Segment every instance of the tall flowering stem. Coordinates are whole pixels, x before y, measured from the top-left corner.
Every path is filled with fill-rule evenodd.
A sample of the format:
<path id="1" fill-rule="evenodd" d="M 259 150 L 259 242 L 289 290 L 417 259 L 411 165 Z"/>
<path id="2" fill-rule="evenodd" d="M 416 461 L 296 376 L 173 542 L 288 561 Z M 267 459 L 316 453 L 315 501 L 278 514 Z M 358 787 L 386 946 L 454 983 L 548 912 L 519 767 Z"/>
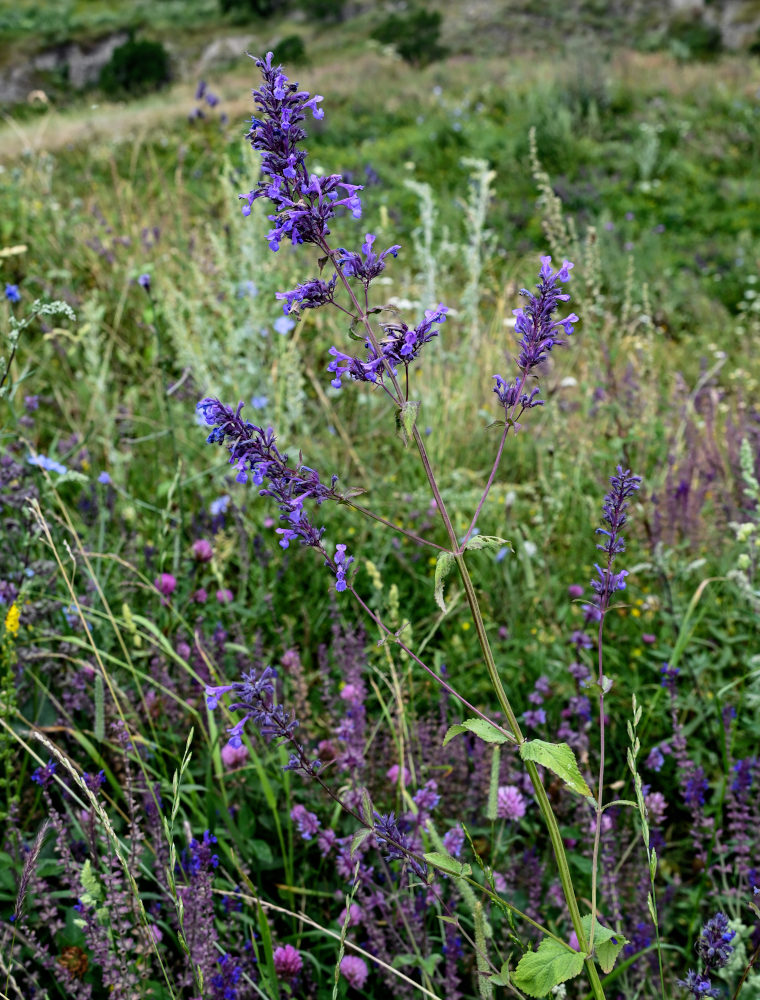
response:
<path id="1" fill-rule="evenodd" d="M 600 744 L 600 755 L 592 868 L 591 923 L 589 937 L 589 949 L 593 948 L 596 914 L 597 884 L 597 874 L 602 825 L 605 761 L 605 726 L 604 699 L 611 682 L 603 674 L 603 630 L 605 617 L 614 594 L 625 589 L 628 572 L 624 570 L 613 571 L 613 565 L 617 556 L 625 551 L 625 543 L 621 532 L 626 523 L 630 499 L 640 488 L 641 478 L 618 466 L 616 474 L 610 477 L 611 488 L 604 498 L 602 510 L 602 521 L 606 527 L 596 528 L 596 533 L 604 537 L 604 541 L 596 547 L 608 556 L 603 566 L 596 564 L 597 577 L 590 582 L 595 598 L 589 612 L 598 619 L 597 647 L 597 681 L 599 708 Z"/>
<path id="2" fill-rule="evenodd" d="M 255 189 L 242 196 L 244 214 L 248 215 L 255 200 L 266 197 L 274 207 L 268 245 L 276 251 L 285 238 L 293 244 L 310 243 L 322 251 L 321 269 L 329 262 L 334 272 L 328 279 L 314 278 L 281 295 L 286 313 L 333 305 L 352 316 L 352 330 L 362 329 L 363 351 L 354 355 L 333 346 L 329 365 L 333 386 L 340 389 L 345 379 L 372 383 L 388 395 L 400 412 L 400 421 L 408 438 L 414 441 L 449 541 L 449 552 L 460 574 L 490 680 L 514 744 L 526 743 L 498 671 L 465 559 L 466 546 L 496 473 L 508 431 L 524 411 L 540 404 L 537 387 L 528 385 L 554 346 L 564 343 L 560 336 L 573 333 L 574 313 L 559 321 L 553 317 L 558 305 L 570 297 L 560 287 L 569 277 L 570 261 L 553 271 L 548 257 L 542 259 L 537 296 L 527 292 L 527 308 L 516 311 L 516 330 L 522 338 L 516 364 L 518 374 L 511 383 L 495 375 L 495 391 L 505 413 L 505 429 L 489 480 L 463 543 L 458 539 L 416 423 L 417 404 L 409 400 L 408 370 L 446 320 L 447 308 L 441 304 L 428 309 L 414 328 L 398 321 L 374 325 L 370 317 L 382 310 L 370 309 L 368 287 L 400 248 L 396 245 L 378 253 L 374 248 L 375 237 L 368 232 L 360 254 L 329 245 L 329 224 L 340 208 L 360 218 L 359 186 L 347 184 L 340 175 L 314 176 L 306 167 L 307 152 L 300 145 L 306 134 L 301 124 L 309 113 L 322 119 L 321 99 L 299 90 L 272 61 L 272 53 L 256 61 L 264 82 L 253 94 L 257 107 L 248 136 L 253 148 L 261 154 L 262 176 Z M 208 440 L 227 443 L 232 459 L 246 476 L 251 473 L 270 485 L 260 492 L 276 496 L 288 531 L 305 543 L 319 548 L 322 534 L 309 523 L 299 499 L 308 497 L 318 503 L 335 493 L 321 483 L 302 476 L 303 468 L 287 471 L 266 432 L 252 426 L 240 429 L 239 415 L 220 414 L 217 401 L 205 400 L 201 412 L 216 428 Z M 525 762 L 553 847 L 571 920 L 585 961 L 594 996 L 599 1000 L 604 994 L 584 931 L 560 830 L 534 761 Z M 332 565 L 341 585 L 355 594 L 351 582 L 345 579 L 346 555 L 342 550 Z M 339 284 L 348 296 L 348 307 L 335 301 Z"/>

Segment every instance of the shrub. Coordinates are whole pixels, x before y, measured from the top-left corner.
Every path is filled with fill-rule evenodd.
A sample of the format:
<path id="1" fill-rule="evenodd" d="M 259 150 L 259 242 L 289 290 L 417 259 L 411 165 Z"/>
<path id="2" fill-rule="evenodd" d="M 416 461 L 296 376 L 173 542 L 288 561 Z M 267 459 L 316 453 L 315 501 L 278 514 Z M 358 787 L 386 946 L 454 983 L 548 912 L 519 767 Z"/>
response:
<path id="1" fill-rule="evenodd" d="M 385 45 L 392 45 L 404 60 L 414 66 L 424 66 L 444 57 L 448 51 L 439 44 L 442 15 L 437 11 L 428 11 L 419 7 L 404 15 L 393 15 L 386 19 L 372 32 L 371 37 Z"/>
<path id="2" fill-rule="evenodd" d="M 678 18 L 671 22 L 668 31 L 668 38 L 671 46 L 679 57 L 690 59 L 709 59 L 714 58 L 722 51 L 722 36 L 720 30 L 717 26 L 707 24 L 698 17 L 691 16 Z"/>
<path id="3" fill-rule="evenodd" d="M 101 71 L 99 82 L 101 87 L 108 95 L 115 96 L 123 94 L 139 94 L 159 89 L 171 79 L 169 56 L 163 44 L 158 42 L 130 38 L 127 42 L 113 50 L 111 58 Z"/>
<path id="4" fill-rule="evenodd" d="M 299 5 L 309 19 L 320 21 L 331 22 L 337 23 L 343 20 L 345 3 L 344 0 L 301 0 Z"/>
<path id="5" fill-rule="evenodd" d="M 304 43 L 301 37 L 297 35 L 289 35 L 285 37 L 273 47 L 274 59 L 278 63 L 304 64 L 307 60 L 306 51 Z"/>
<path id="6" fill-rule="evenodd" d="M 228 13 L 232 12 L 243 16 L 248 14 L 261 18 L 266 18 L 270 17 L 278 10 L 280 10 L 287 5 L 280 0 L 220 0 L 220 8 L 223 13 Z"/>

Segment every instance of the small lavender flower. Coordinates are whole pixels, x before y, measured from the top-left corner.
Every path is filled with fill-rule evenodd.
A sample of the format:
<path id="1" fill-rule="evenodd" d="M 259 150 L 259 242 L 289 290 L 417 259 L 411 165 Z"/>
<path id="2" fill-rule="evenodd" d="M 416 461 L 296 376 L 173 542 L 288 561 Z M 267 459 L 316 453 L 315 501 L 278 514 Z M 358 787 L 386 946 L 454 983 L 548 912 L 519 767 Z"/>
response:
<path id="1" fill-rule="evenodd" d="M 264 196 L 273 202 L 276 213 L 269 217 L 274 225 L 267 238 L 271 249 L 276 251 L 283 239 L 289 238 L 293 244 L 311 243 L 324 248 L 324 241 L 329 232 L 328 223 L 338 208 L 346 208 L 358 219 L 361 215 L 361 203 L 357 193 L 362 187 L 345 182 L 341 175 L 318 176 L 309 173 L 305 165 L 307 152 L 298 145 L 306 138 L 306 133 L 299 123 L 305 120 L 307 110 L 317 119 L 323 119 L 324 113 L 317 105 L 323 98 L 299 91 L 296 83 L 290 83 L 280 67 L 272 64 L 273 55 L 270 51 L 264 59 L 255 59 L 263 78 L 263 85 L 253 93 L 260 117 L 252 116 L 250 129 L 246 137 L 262 157 L 262 177 L 255 189 L 240 197 L 245 203 L 242 210 L 244 215 L 249 215 L 254 201 Z"/>
<path id="2" fill-rule="evenodd" d="M 519 372 L 514 382 L 507 383 L 500 375 L 494 375 L 495 384 L 494 391 L 509 417 L 514 419 L 527 409 L 544 404 L 538 398 L 539 390 L 536 386 L 530 393 L 526 392 L 527 379 L 544 361 L 553 348 L 566 343 L 557 335 L 561 332 L 568 337 L 573 333 L 573 325 L 579 318 L 573 313 L 561 320 L 554 320 L 553 316 L 560 302 L 569 301 L 569 294 L 561 292 L 560 283 L 568 281 L 573 264 L 564 260 L 562 266 L 554 273 L 551 268 L 551 256 L 543 256 L 541 260 L 537 297 L 526 289 L 522 289 L 520 294 L 528 298 L 529 302 L 525 309 L 517 309 L 513 311 L 516 318 L 515 331 L 523 336 L 520 342 L 521 350 L 516 362 Z"/>
<path id="3" fill-rule="evenodd" d="M 412 871 L 421 878 L 425 879 L 427 875 L 427 865 L 416 860 L 411 853 L 412 849 L 407 836 L 399 829 L 394 812 L 382 815 L 375 812 L 374 832 L 378 840 L 385 846 L 386 854 L 386 860 L 401 860 L 408 863 Z"/>
<path id="4" fill-rule="evenodd" d="M 601 613 L 606 611 L 612 596 L 616 591 L 625 589 L 625 577 L 629 574 L 624 570 L 613 574 L 612 565 L 617 555 L 625 551 L 624 539 L 620 533 L 627 521 L 628 499 L 640 489 L 641 478 L 618 466 L 616 475 L 610 477 L 611 489 L 604 498 L 602 520 L 609 527 L 596 529 L 596 533 L 605 536 L 605 541 L 596 547 L 608 554 L 607 565 L 603 568 L 594 564 L 599 578 L 591 581 L 591 586 L 597 596 L 596 605 Z"/>
<path id="5" fill-rule="evenodd" d="M 734 949 L 730 943 L 735 936 L 736 932 L 729 928 L 728 919 L 724 913 L 719 912 L 708 921 L 702 929 L 696 948 L 698 953 L 703 960 L 707 969 L 714 970 L 723 968 L 727 963 Z"/>
<path id="6" fill-rule="evenodd" d="M 685 980 L 677 980 L 677 985 L 684 987 L 697 999 L 705 997 L 715 997 L 718 995 L 717 990 L 713 988 L 709 977 L 690 969 L 687 973 Z"/>
<path id="7" fill-rule="evenodd" d="M 281 545 L 286 549 L 290 541 L 299 538 L 303 544 L 319 548 L 324 529 L 313 526 L 304 510 L 305 501 L 310 501 L 318 506 L 327 499 L 335 497 L 334 488 L 338 478 L 333 475 L 330 488 L 322 483 L 317 472 L 301 464 L 294 468 L 288 466 L 288 457 L 278 451 L 272 429 L 265 430 L 239 417 L 243 402 L 234 411 L 216 399 L 204 398 L 195 407 L 208 426 L 214 428 L 207 438 L 208 443 L 224 444 L 230 454 L 230 462 L 237 470 L 237 481 L 245 484 L 250 476 L 255 484 L 260 486 L 259 495 L 273 497 L 278 503 L 282 520 L 287 522 L 288 528 L 278 529 L 282 536 Z"/>
<path id="8" fill-rule="evenodd" d="M 360 957 L 352 955 L 345 955 L 341 961 L 339 970 L 350 986 L 358 990 L 363 989 L 369 974 L 368 968 L 366 964 Z"/>
<path id="9" fill-rule="evenodd" d="M 449 309 L 441 303 L 434 309 L 426 310 L 424 319 L 417 327 L 412 329 L 402 322 L 381 324 L 384 336 L 380 343 L 380 354 L 368 339 L 363 343 L 367 353 L 365 360 L 344 353 L 334 346 L 328 352 L 334 359 L 326 368 L 335 375 L 331 383 L 336 388 L 341 388 L 341 380 L 347 376 L 356 381 L 380 383 L 388 369 L 395 375 L 402 364 L 406 369 L 417 358 L 423 345 L 438 336 L 439 331 L 436 326 L 444 323 Z"/>
<path id="10" fill-rule="evenodd" d="M 295 823 L 303 840 L 311 840 L 313 836 L 317 834 L 321 825 L 318 817 L 314 813 L 310 812 L 301 804 L 297 804 L 290 812 L 290 817 Z"/>
<path id="11" fill-rule="evenodd" d="M 32 772 L 31 779 L 41 787 L 46 788 L 52 784 L 54 774 L 58 764 L 50 759 L 46 765 L 38 767 Z"/>
<path id="12" fill-rule="evenodd" d="M 210 542 L 206 539 L 197 539 L 192 546 L 192 552 L 193 558 L 200 562 L 209 562 L 213 557 L 213 548 Z"/>
<path id="13" fill-rule="evenodd" d="M 279 978 L 290 980 L 294 979 L 300 972 L 303 964 L 300 954 L 296 948 L 289 944 L 275 949 L 273 953 L 273 961 L 275 970 Z"/>
<path id="14" fill-rule="evenodd" d="M 357 253 L 340 248 L 337 253 L 336 262 L 346 277 L 358 277 L 366 286 L 385 269 L 385 257 L 391 255 L 395 258 L 401 248 L 400 245 L 394 245 L 376 255 L 372 249 L 376 236 L 367 232 L 362 249 L 364 257 Z"/>
<path id="15" fill-rule="evenodd" d="M 338 275 L 334 275 L 328 282 L 318 279 L 313 279 L 298 285 L 291 291 L 276 293 L 276 298 L 284 300 L 283 311 L 286 315 L 290 313 L 297 313 L 302 309 L 316 308 L 334 301 L 334 291 Z"/>
<path id="16" fill-rule="evenodd" d="M 307 761 L 304 749 L 293 736 L 299 724 L 281 705 L 274 705 L 276 672 L 268 665 L 259 675 L 255 670 L 243 674 L 241 681 L 219 686 L 207 686 L 205 690 L 208 709 L 215 709 L 224 695 L 232 692 L 238 700 L 229 705 L 230 712 L 244 711 L 244 716 L 236 725 L 229 729 L 229 745 L 235 748 L 242 746 L 242 736 L 246 723 L 251 720 L 266 742 L 291 743 L 295 751 L 286 766 L 287 770 L 301 770 L 312 775 L 322 765 L 319 760 Z"/>
<path id="17" fill-rule="evenodd" d="M 82 776 L 84 783 L 89 790 L 97 795 L 101 787 L 106 783 L 105 771 L 101 770 L 96 774 L 91 774 L 84 772 Z"/>
<path id="18" fill-rule="evenodd" d="M 346 544 L 336 544 L 336 553 L 334 559 L 336 566 L 336 591 L 341 592 L 347 590 L 346 571 L 350 565 L 354 562 L 354 557 L 350 556 L 346 557 Z"/>
<path id="19" fill-rule="evenodd" d="M 460 825 L 451 829 L 443 836 L 442 841 L 445 848 L 453 857 L 458 858 L 460 855 L 464 845 L 465 839 L 464 831 Z"/>
<path id="20" fill-rule="evenodd" d="M 149 292 L 151 287 L 151 276 L 147 273 L 143 273 L 138 277 L 137 281 L 140 286 L 147 292 Z"/>
<path id="21" fill-rule="evenodd" d="M 20 302 L 21 296 L 18 286 L 14 284 L 6 283 L 4 292 L 5 298 L 12 303 Z"/>

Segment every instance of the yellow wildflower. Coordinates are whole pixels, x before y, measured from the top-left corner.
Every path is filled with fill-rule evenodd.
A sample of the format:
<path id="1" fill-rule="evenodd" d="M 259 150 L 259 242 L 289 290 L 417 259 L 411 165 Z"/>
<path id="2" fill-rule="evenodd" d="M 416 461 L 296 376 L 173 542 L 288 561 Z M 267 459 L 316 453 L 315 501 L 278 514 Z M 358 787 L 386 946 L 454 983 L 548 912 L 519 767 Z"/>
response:
<path id="1" fill-rule="evenodd" d="M 5 631 L 15 637 L 18 635 L 20 622 L 20 612 L 17 604 L 13 603 L 9 609 L 5 618 Z"/>

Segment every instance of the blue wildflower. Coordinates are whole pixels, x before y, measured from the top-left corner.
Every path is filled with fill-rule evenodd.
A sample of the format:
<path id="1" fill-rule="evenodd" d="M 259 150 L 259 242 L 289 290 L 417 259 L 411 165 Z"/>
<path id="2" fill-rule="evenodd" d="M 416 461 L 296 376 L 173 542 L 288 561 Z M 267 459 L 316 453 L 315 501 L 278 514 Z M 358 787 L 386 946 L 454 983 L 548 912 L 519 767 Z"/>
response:
<path id="1" fill-rule="evenodd" d="M 32 772 L 31 779 L 41 787 L 46 788 L 52 783 L 54 774 L 57 768 L 57 763 L 50 759 L 46 765 L 38 767 Z"/>
<path id="2" fill-rule="evenodd" d="M 6 283 L 5 288 L 5 292 L 4 292 L 6 299 L 12 303 L 20 302 L 21 296 L 18 286 L 15 284 Z"/>

